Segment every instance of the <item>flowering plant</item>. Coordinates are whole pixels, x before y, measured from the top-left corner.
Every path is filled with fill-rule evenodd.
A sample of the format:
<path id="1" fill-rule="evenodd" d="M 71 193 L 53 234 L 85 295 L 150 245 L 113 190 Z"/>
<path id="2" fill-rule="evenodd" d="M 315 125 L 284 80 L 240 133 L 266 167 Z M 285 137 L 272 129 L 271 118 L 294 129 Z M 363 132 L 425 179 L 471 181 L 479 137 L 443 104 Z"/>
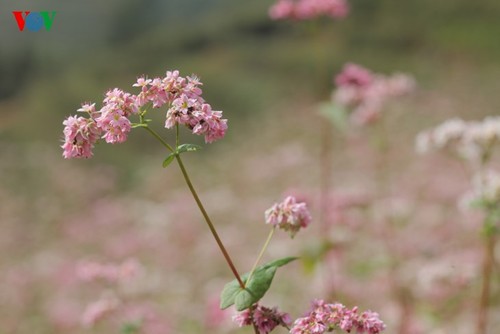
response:
<path id="1" fill-rule="evenodd" d="M 279 326 L 289 329 L 291 333 L 323 333 L 339 329 L 349 333 L 354 329 L 359 333 L 379 334 L 385 327 L 377 313 L 369 311 L 358 314 L 356 307 L 350 310 L 339 304 L 328 304 L 322 301 L 316 301 L 312 310 L 304 317 L 292 322 L 290 315 L 277 309 L 263 306 L 258 303 L 270 287 L 277 269 L 297 259 L 296 257 L 286 257 L 261 265 L 259 263 L 276 229 L 280 229 L 290 233 L 292 238 L 303 228 L 308 226 L 312 219 L 306 203 L 299 201 L 294 196 L 288 196 L 281 202 L 275 204 L 265 212 L 265 222 L 272 226 L 269 235 L 252 268 L 248 273 L 240 275 L 218 234 L 192 183 L 181 158 L 182 153 L 200 150 L 199 146 L 191 144 L 180 144 L 179 126 L 184 125 L 194 134 L 204 136 L 206 143 L 211 143 L 224 137 L 227 127 L 227 120 L 222 117 L 222 111 L 216 111 L 202 98 L 201 81 L 195 76 L 181 77 L 178 71 L 167 71 L 165 77 L 150 79 L 141 76 L 133 86 L 141 89 L 136 95 L 115 88 L 106 93 L 101 109 L 97 110 L 94 103 L 86 103 L 78 110 L 87 116 L 70 116 L 65 121 L 63 151 L 64 158 L 89 158 L 96 143 L 101 139 L 112 144 L 125 142 L 132 128 L 144 128 L 170 152 L 163 162 L 163 167 L 167 167 L 173 160 L 177 161 L 187 185 L 227 263 L 233 274 L 235 279 L 225 285 L 220 297 L 220 308 L 224 309 L 234 305 L 239 313 L 233 318 L 239 326 L 251 325 L 256 333 L 267 334 Z M 91 280 L 100 278 L 112 281 L 119 281 L 121 276 L 128 277 L 137 271 L 135 263 L 119 266 L 88 264 L 82 266 L 81 271 L 84 279 Z M 106 297 L 89 306 L 83 320 L 87 327 L 119 308 L 119 300 L 113 296 Z M 150 120 L 146 118 L 150 105 L 154 110 L 166 106 L 165 129 L 176 128 L 175 145 L 171 145 L 149 126 Z M 139 121 L 133 122 L 129 119 L 135 115 Z M 140 325 L 134 324 L 134 331 Z"/>

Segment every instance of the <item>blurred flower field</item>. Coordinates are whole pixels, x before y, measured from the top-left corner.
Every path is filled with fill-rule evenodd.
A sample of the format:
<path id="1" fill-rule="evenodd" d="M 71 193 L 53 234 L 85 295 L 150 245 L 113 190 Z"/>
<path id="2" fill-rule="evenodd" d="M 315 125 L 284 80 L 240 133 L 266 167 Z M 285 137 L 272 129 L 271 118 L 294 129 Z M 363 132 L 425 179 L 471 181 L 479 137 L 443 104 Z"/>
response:
<path id="1" fill-rule="evenodd" d="M 94 145 L 92 159 L 64 159 L 62 145 L 67 158 L 90 156 L 88 148 L 78 152 L 76 132 L 63 143 L 63 121 L 84 104 L 88 124 L 99 119 L 90 103 L 123 98 L 118 92 L 103 94 L 117 86 L 135 95 L 157 87 L 146 78 L 164 77 L 167 70 L 180 69 L 182 75 L 200 75 L 209 110 L 199 91 L 174 103 L 178 89 L 161 88 L 174 95 L 163 109 L 148 108 L 151 127 L 173 144 L 177 124 L 183 141 L 203 146 L 201 150 L 182 154 L 189 176 L 239 273 L 250 272 L 272 224 L 292 233 L 276 232 L 261 263 L 289 256 L 300 258 L 279 269 L 268 292 L 258 304 L 288 313 L 293 320 L 310 316 L 311 302 L 319 299 L 377 313 L 386 326 L 384 333 L 411 334 L 494 334 L 500 331 L 500 247 L 497 242 L 500 217 L 500 102 L 500 65 L 494 49 L 455 37 L 438 44 L 446 30 L 400 47 L 383 38 L 385 30 L 397 35 L 397 28 L 382 29 L 386 20 L 375 21 L 375 15 L 389 8 L 385 0 L 376 8 L 364 1 L 323 1 L 341 6 L 310 25 L 314 12 L 291 9 L 290 3 L 309 2 L 280 0 L 273 6 L 272 1 L 259 1 L 245 9 L 229 8 L 242 20 L 238 25 L 222 14 L 220 26 L 206 24 L 230 2 L 214 2 L 212 10 L 199 8 L 200 25 L 183 32 L 186 45 L 181 50 L 173 37 L 165 37 L 165 47 L 149 44 L 151 51 L 142 61 L 137 55 L 160 30 L 100 49 L 86 70 L 86 55 L 64 64 L 64 70 L 51 80 L 35 75 L 14 94 L 4 89 L 0 103 L 0 270 L 3 279 L 0 288 L 0 333 L 253 333 L 252 326 L 239 327 L 274 312 L 260 307 L 254 319 L 233 309 L 220 310 L 220 293 L 226 283 L 234 279 L 175 163 L 161 168 L 169 153 L 140 127 L 121 119 L 119 136 L 110 130 L 117 112 L 126 119 L 138 110 L 117 107 L 112 117 L 104 111 L 91 141 Z M 48 73 L 58 57 L 32 52 L 39 73 Z M 301 226 L 279 224 L 281 211 L 299 211 Z M 371 18 L 377 28 L 362 38 L 355 23 Z M 401 39 L 410 43 L 414 21 L 401 26 Z M 499 6 L 483 4 L 470 12 L 483 14 Z M 316 310 L 344 308 L 315 302 Z M 294 323 L 291 333 L 308 333 L 299 330 L 303 324 Z M 348 325 L 340 323 L 333 332 L 344 333 Z M 76 129 L 84 123 L 70 122 L 65 124 Z M 275 333 L 288 333 L 287 328 L 277 327 Z M 288 322 L 281 313 L 275 322 Z M 260 58 L 249 52 L 259 47 Z M 290 195 L 285 204 L 272 206 Z M 10 74 L 0 66 L 1 77 Z M 124 59 L 111 61 L 121 52 Z"/>

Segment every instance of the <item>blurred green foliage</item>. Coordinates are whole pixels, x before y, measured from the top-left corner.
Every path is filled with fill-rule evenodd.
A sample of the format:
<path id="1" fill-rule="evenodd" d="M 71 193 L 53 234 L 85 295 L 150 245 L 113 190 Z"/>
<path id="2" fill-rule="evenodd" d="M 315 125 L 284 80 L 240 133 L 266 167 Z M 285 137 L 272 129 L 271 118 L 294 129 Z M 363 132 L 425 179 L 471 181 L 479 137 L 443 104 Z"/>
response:
<path id="1" fill-rule="evenodd" d="M 188 0 L 150 1 L 129 0 L 125 1 L 66 3 L 52 2 L 59 15 L 51 33 L 21 33 L 14 31 L 1 33 L 2 44 L 14 46 L 0 51 L 0 115 L 4 120 L 0 133 L 0 140 L 57 142 L 62 119 L 76 110 L 83 101 L 100 101 L 104 91 L 115 86 L 132 90 L 130 86 L 139 74 L 162 75 L 166 69 L 179 69 L 183 74 L 197 73 L 205 84 L 205 95 L 216 109 L 222 109 L 230 120 L 229 140 L 245 124 L 245 120 L 258 114 L 292 106 L 298 100 L 327 99 L 332 86 L 332 76 L 347 61 L 359 62 L 378 71 L 388 72 L 398 70 L 414 73 L 421 85 L 425 86 L 441 80 L 455 80 L 450 76 L 459 66 L 493 79 L 499 72 L 500 2 L 493 0 L 472 1 L 464 0 L 413 0 L 404 2 L 391 0 L 352 0 L 352 13 L 347 19 L 334 22 L 327 19 L 315 22 L 272 22 L 266 12 L 273 1 Z M 127 144 L 128 149 L 136 151 L 149 139 L 138 139 Z M 10 9 L 4 3 L 2 10 Z"/>

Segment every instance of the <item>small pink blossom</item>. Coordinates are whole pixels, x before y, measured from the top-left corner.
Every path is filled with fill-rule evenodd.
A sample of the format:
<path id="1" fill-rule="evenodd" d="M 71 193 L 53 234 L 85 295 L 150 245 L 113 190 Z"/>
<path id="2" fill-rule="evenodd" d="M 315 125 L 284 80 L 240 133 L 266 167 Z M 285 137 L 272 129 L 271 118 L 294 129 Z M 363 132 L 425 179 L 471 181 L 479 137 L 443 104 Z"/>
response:
<path id="1" fill-rule="evenodd" d="M 131 123 L 129 119 L 125 116 L 122 110 L 115 108 L 115 105 L 111 104 L 110 105 L 104 106 L 101 110 L 101 115 L 96 120 L 98 126 L 104 133 L 103 137 L 107 143 L 121 143 L 126 141 L 128 134 L 131 130 Z"/>
<path id="2" fill-rule="evenodd" d="M 305 202 L 299 202 L 292 196 L 287 196 L 283 202 L 275 204 L 265 212 L 266 223 L 276 226 L 286 231 L 290 232 L 292 239 L 300 229 L 308 226 L 311 222 L 312 218 Z"/>
<path id="3" fill-rule="evenodd" d="M 92 327 L 98 322 L 114 312 L 118 308 L 119 302 L 117 298 L 113 296 L 106 296 L 93 303 L 89 304 L 83 313 L 81 320 L 82 324 L 86 327 Z"/>
<path id="4" fill-rule="evenodd" d="M 334 18 L 344 18 L 349 12 L 349 7 L 346 0 L 295 0 L 297 1 L 289 0 L 278 0 L 278 2 L 269 9 L 269 14 L 272 19 L 277 20 L 288 19 L 305 20 L 314 19 L 321 16 L 328 16 Z"/>
<path id="5" fill-rule="evenodd" d="M 64 133 L 64 142 L 62 146 L 64 158 L 68 159 L 73 158 L 89 158 L 93 155 L 92 150 L 100 135 L 100 132 L 94 120 L 82 117 L 70 116 L 63 123 L 65 126 L 63 133 Z"/>
<path id="6" fill-rule="evenodd" d="M 128 281 L 138 276 L 141 271 L 141 265 L 134 259 L 129 259 L 120 264 L 102 264 L 95 262 L 82 262 L 77 265 L 76 271 L 79 278 L 85 281 L 103 280 L 112 283 L 123 282 Z"/>
<path id="7" fill-rule="evenodd" d="M 341 74 L 340 72 L 335 78 L 336 85 L 340 87 L 347 86 L 365 87 L 369 85 L 373 82 L 374 78 L 373 73 L 369 70 L 359 65 L 351 63 L 344 64 Z"/>
<path id="8" fill-rule="evenodd" d="M 293 17 L 293 16 L 295 5 L 293 0 L 278 0 L 278 2 L 272 6 L 269 10 L 269 14 L 272 19 L 277 20 L 285 19 Z"/>
<path id="9" fill-rule="evenodd" d="M 381 333 L 385 328 L 385 324 L 380 319 L 377 313 L 370 311 L 366 311 L 359 315 L 357 307 L 350 309 L 339 303 L 330 304 L 326 303 L 322 300 L 315 300 L 313 304 L 311 311 L 305 316 L 297 319 L 294 323 L 290 331 L 291 334 L 322 334 L 326 332 L 330 332 L 336 329 L 339 329 L 347 333 L 351 333 L 354 329 L 358 333 L 377 334 Z"/>
<path id="10" fill-rule="evenodd" d="M 271 308 L 258 305 L 254 308 L 247 309 L 239 313 L 233 317 L 233 321 L 237 323 L 239 327 L 247 326 L 251 325 L 255 325 L 259 333 L 260 334 L 267 334 L 274 330 L 278 326 L 288 327 L 292 322 L 289 314 L 284 312 L 280 312 L 276 307 Z"/>
<path id="11" fill-rule="evenodd" d="M 363 67 L 352 63 L 347 63 L 343 68 L 342 72 L 335 77 L 335 82 L 338 88 L 332 93 L 332 98 L 335 103 L 347 109 L 350 113 L 349 117 L 352 123 L 358 125 L 366 125 L 376 122 L 381 116 L 383 108 L 386 102 L 393 98 L 401 96 L 410 92 L 415 89 L 415 80 L 406 74 L 397 73 L 391 76 L 386 76 L 379 74 L 375 74 Z"/>

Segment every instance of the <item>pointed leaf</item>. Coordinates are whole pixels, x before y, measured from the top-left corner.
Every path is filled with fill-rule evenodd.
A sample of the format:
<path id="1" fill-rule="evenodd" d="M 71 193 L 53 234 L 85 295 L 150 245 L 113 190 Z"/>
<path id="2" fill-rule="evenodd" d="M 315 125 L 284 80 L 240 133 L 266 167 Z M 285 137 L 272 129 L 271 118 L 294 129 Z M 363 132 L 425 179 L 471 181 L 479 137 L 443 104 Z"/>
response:
<path id="1" fill-rule="evenodd" d="M 289 263 L 298 259 L 298 257 L 285 257 L 268 263 L 261 266 L 262 268 L 277 267 L 281 267 Z"/>
<path id="2" fill-rule="evenodd" d="M 235 298 L 235 306 L 237 311 L 242 311 L 252 306 L 255 302 L 259 300 L 260 298 L 256 299 L 252 293 L 252 292 L 247 289 L 240 291 Z"/>
<path id="3" fill-rule="evenodd" d="M 233 280 L 225 285 L 221 294 L 220 308 L 222 309 L 222 310 L 227 308 L 234 304 L 237 294 L 242 291 L 242 290 L 237 280 Z"/>
<path id="4" fill-rule="evenodd" d="M 198 145 L 192 144 L 181 144 L 183 145 L 179 145 L 177 149 L 177 153 L 180 154 L 186 152 L 196 151 L 201 149 L 202 147 Z"/>
<path id="5" fill-rule="evenodd" d="M 273 266 L 268 268 L 262 268 L 255 271 L 252 277 L 245 290 L 241 291 L 236 297 L 235 302 L 236 307 L 238 311 L 241 311 L 248 308 L 258 301 L 263 297 L 270 287 L 276 271 L 278 267 Z"/>
<path id="6" fill-rule="evenodd" d="M 256 268 L 249 282 L 247 283 L 249 273 L 242 274 L 242 281 L 246 284 L 246 288 L 242 289 L 236 279 L 226 284 L 221 294 L 221 299 L 220 308 L 225 309 L 235 304 L 237 310 L 242 311 L 248 308 L 257 302 L 263 297 L 270 287 L 277 268 L 285 265 L 297 259 L 297 257 L 288 257 L 276 260 L 260 266 Z"/>
<path id="7" fill-rule="evenodd" d="M 164 167 L 162 168 L 165 168 L 173 161 L 175 157 L 175 153 L 172 153 L 167 156 L 167 157 L 163 162 L 162 166 Z"/>

